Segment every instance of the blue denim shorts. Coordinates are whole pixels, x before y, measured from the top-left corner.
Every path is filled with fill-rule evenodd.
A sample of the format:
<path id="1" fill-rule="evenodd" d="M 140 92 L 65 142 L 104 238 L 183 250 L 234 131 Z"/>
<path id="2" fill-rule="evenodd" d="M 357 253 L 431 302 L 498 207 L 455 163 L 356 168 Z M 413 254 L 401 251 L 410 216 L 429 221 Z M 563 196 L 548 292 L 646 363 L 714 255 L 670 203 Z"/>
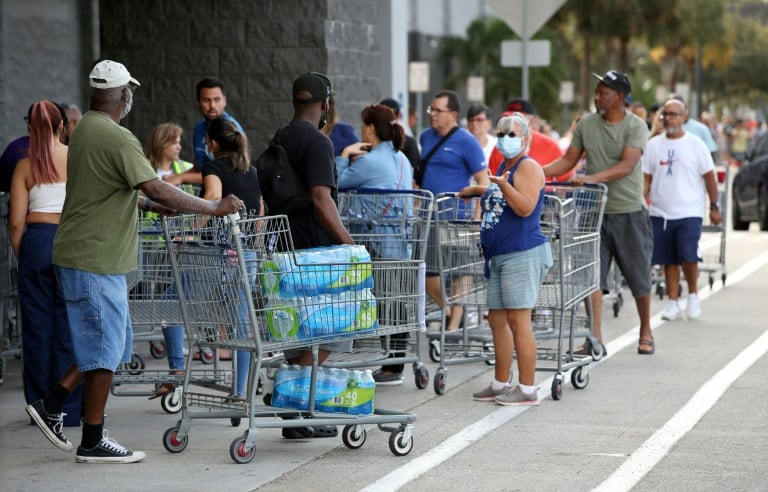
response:
<path id="1" fill-rule="evenodd" d="M 679 265 L 683 263 L 696 263 L 701 261 L 698 251 L 699 241 L 701 237 L 703 220 L 699 217 L 694 217 L 672 220 L 666 220 L 660 217 L 652 216 L 651 220 L 653 229 L 654 245 L 652 257 L 652 265 Z"/>
<path id="2" fill-rule="evenodd" d="M 115 371 L 121 362 L 130 362 L 132 351 L 132 330 L 130 321 L 126 280 L 123 274 L 110 275 L 98 274 L 75 269 L 57 266 L 56 273 L 65 300 L 77 368 L 82 372 L 100 369 Z"/>
<path id="3" fill-rule="evenodd" d="M 550 243 L 546 242 L 529 250 L 499 255 L 492 257 L 489 262 L 490 274 L 487 290 L 487 303 L 489 309 L 533 309 L 544 277 L 553 264 L 553 260 Z"/>

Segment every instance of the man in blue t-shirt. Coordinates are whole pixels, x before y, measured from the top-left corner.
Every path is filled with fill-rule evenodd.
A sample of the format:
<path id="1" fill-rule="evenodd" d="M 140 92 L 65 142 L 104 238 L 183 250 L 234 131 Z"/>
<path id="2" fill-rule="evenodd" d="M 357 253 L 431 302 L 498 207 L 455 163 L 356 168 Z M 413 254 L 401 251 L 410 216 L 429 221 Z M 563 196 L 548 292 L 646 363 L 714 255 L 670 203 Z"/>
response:
<path id="1" fill-rule="evenodd" d="M 193 132 L 193 146 L 195 167 L 181 174 L 166 175 L 163 180 L 177 186 L 183 184 L 202 184 L 202 170 L 207 162 L 213 160 L 207 156 L 205 140 L 209 123 L 215 119 L 222 118 L 233 123 L 239 132 L 244 133 L 242 126 L 230 115 L 225 111 L 227 102 L 222 81 L 212 78 L 204 78 L 197 83 L 196 90 L 198 106 L 203 117 L 195 126 Z"/>
<path id="2" fill-rule="evenodd" d="M 482 148 L 474 136 L 465 128 L 458 128 L 445 141 L 441 141 L 449 132 L 458 127 L 458 119 L 460 108 L 459 98 L 455 92 L 443 90 L 434 94 L 431 104 L 428 108 L 430 127 L 421 134 L 422 160 L 440 143 L 440 147 L 429 158 L 424 172 L 421 187 L 431 192 L 436 196 L 440 193 L 457 193 L 470 184 L 472 178 L 480 185 L 485 186 L 489 184 L 484 154 Z M 437 266 L 438 233 L 431 233 L 429 239 L 427 261 L 426 291 L 435 302 L 442 308 L 439 272 Z M 459 306 L 452 306 L 446 320 L 448 330 L 458 329 L 463 315 L 463 308 Z"/>

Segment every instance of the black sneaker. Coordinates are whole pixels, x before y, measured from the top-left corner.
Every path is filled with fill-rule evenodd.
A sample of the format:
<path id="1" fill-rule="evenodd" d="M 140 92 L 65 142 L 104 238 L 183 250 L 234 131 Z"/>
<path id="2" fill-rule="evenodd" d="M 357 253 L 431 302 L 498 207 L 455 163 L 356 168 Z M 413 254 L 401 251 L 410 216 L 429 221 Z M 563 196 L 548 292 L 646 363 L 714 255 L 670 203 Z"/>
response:
<path id="1" fill-rule="evenodd" d="M 75 461 L 79 463 L 131 463 L 143 460 L 146 456 L 144 452 L 140 451 L 131 451 L 126 449 L 114 440 L 108 437 L 108 433 L 105 431 L 101 440 L 98 445 L 90 449 L 85 449 L 78 445 Z"/>
<path id="2" fill-rule="evenodd" d="M 49 441 L 58 448 L 65 451 L 73 451 L 73 446 L 67 439 L 62 432 L 63 424 L 63 413 L 54 414 L 50 414 L 45 411 L 42 400 L 38 400 L 24 407 L 27 413 Z"/>

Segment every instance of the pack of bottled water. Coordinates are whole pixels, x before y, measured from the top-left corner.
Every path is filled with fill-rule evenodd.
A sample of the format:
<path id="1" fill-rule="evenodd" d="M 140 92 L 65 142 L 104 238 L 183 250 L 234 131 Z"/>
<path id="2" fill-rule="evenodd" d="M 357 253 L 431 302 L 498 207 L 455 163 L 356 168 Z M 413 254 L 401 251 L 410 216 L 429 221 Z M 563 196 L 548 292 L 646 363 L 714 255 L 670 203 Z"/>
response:
<path id="1" fill-rule="evenodd" d="M 316 379 L 314 411 L 334 413 L 343 413 L 357 415 L 369 415 L 373 413 L 374 403 L 375 382 L 371 370 L 352 370 L 341 368 L 330 368 L 318 367 Z M 271 403 L 274 407 L 295 409 L 309 411 L 309 395 L 311 383 L 311 367 L 305 366 L 282 364 L 276 373 Z"/>

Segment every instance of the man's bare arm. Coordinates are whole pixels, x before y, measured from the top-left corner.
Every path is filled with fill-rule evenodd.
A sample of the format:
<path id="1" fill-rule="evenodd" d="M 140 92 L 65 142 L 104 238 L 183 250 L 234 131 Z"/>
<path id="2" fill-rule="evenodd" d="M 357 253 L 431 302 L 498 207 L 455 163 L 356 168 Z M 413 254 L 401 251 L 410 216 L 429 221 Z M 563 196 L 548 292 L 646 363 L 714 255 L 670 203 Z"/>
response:
<path id="1" fill-rule="evenodd" d="M 355 244 L 353 240 L 344 226 L 339 216 L 337 207 L 331 196 L 331 189 L 326 186 L 313 186 L 311 189 L 311 196 L 313 204 L 319 220 L 324 229 L 330 233 L 333 238 L 337 240 L 340 244 Z"/>

